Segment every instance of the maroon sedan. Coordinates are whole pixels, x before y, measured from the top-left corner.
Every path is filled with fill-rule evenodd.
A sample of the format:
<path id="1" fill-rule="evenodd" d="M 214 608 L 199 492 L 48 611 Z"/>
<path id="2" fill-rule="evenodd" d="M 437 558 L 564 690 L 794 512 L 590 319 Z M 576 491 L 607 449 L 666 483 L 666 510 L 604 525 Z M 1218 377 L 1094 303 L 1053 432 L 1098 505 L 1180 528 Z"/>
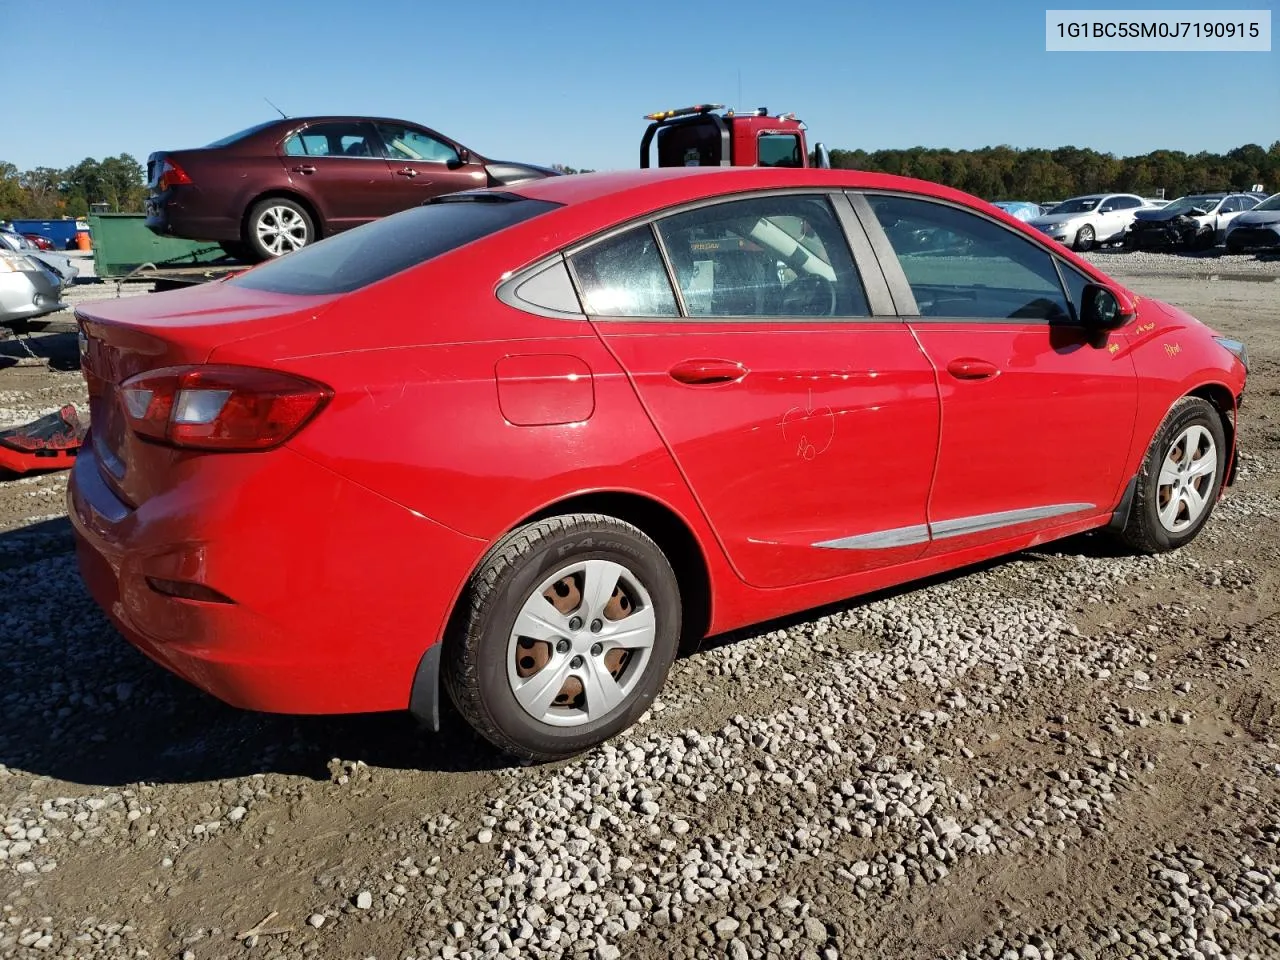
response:
<path id="1" fill-rule="evenodd" d="M 148 159 L 147 227 L 159 235 L 220 242 L 229 255 L 251 261 L 271 259 L 300 248 L 320 238 L 420 204 L 439 195 L 479 187 L 513 184 L 556 174 L 554 170 L 529 164 L 489 160 L 431 129 L 396 119 L 327 116 L 278 119 L 256 125 L 197 149 L 154 152 Z"/>

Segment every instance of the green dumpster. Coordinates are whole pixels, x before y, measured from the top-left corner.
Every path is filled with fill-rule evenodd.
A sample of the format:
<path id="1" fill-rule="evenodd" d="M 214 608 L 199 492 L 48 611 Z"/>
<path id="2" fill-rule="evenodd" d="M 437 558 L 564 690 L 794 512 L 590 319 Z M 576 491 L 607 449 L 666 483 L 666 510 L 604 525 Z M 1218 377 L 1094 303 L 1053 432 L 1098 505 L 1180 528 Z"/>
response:
<path id="1" fill-rule="evenodd" d="M 145 226 L 145 214 L 90 214 L 88 218 L 91 230 L 95 273 L 101 279 L 120 279 L 148 264 L 155 268 L 144 271 L 149 277 L 163 271 L 204 266 L 227 260 L 227 255 L 219 243 L 212 241 L 199 241 L 159 236 Z"/>

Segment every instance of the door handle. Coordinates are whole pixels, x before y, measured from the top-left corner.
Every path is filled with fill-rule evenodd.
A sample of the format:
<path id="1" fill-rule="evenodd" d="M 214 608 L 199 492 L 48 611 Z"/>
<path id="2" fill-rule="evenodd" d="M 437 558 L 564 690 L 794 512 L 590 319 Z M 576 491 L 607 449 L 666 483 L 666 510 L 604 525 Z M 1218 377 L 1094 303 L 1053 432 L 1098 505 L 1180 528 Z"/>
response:
<path id="1" fill-rule="evenodd" d="M 954 378 L 962 380 L 977 380 L 986 379 L 996 376 L 999 371 L 996 365 L 984 360 L 972 358 L 958 358 L 951 361 L 947 366 L 947 370 Z"/>
<path id="2" fill-rule="evenodd" d="M 669 376 L 676 381 L 691 385 L 710 385 L 740 381 L 748 371 L 738 362 L 719 359 L 689 359 L 678 363 L 669 370 Z"/>
<path id="3" fill-rule="evenodd" d="M 415 177 L 419 174 L 416 170 L 408 167 L 395 171 L 397 175 L 403 176 L 411 178 Z"/>
<path id="4" fill-rule="evenodd" d="M 316 167 L 312 165 L 296 165 L 291 168 L 293 172 L 301 173 L 305 175 L 310 175 L 316 173 Z"/>

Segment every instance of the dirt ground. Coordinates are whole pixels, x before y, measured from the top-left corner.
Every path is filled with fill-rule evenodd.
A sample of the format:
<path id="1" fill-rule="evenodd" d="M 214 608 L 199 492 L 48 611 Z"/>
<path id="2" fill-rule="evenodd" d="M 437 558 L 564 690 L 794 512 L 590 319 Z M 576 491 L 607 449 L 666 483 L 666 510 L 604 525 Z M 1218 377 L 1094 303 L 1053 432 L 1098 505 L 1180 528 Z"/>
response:
<path id="1" fill-rule="evenodd" d="M 64 474 L 0 482 L 0 956 L 203 958 L 634 957 L 966 958 L 1280 957 L 1280 263 L 1248 259 L 1096 253 L 1089 256 L 1140 292 L 1173 302 L 1249 345 L 1252 372 L 1239 427 L 1244 457 L 1238 481 L 1198 540 L 1177 554 L 1137 559 L 1090 535 L 715 642 L 676 665 L 659 704 L 630 735 L 586 757 L 549 767 L 510 766 L 448 716 L 443 734 L 424 736 L 405 717 L 289 718 L 244 714 L 215 702 L 143 660 L 113 632 L 80 588 L 63 508 Z M 0 343 L 0 424 L 19 422 L 81 398 L 74 334 L 55 330 L 32 339 L 36 360 L 12 342 Z"/>

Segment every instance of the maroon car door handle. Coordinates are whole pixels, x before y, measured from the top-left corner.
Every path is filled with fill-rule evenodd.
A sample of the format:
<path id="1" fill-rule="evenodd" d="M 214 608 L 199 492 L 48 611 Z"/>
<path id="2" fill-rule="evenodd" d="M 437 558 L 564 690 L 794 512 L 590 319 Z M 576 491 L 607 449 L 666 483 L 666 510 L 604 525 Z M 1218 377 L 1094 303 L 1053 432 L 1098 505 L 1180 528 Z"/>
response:
<path id="1" fill-rule="evenodd" d="M 691 385 L 709 385 L 734 382 L 743 378 L 747 371 L 739 362 L 719 359 L 690 359 L 678 363 L 669 370 L 669 375 L 676 381 Z"/>
<path id="2" fill-rule="evenodd" d="M 411 178 L 416 177 L 418 174 L 416 170 L 407 167 L 396 171 L 397 175 L 403 176 Z"/>
<path id="3" fill-rule="evenodd" d="M 999 372 L 996 365 L 984 360 L 972 358 L 958 358 L 951 361 L 947 366 L 947 370 L 953 377 L 963 380 L 979 380 L 993 377 Z"/>
<path id="4" fill-rule="evenodd" d="M 316 172 L 316 167 L 312 165 L 296 165 L 291 168 L 293 172 L 301 173 L 305 175 L 309 175 Z"/>

